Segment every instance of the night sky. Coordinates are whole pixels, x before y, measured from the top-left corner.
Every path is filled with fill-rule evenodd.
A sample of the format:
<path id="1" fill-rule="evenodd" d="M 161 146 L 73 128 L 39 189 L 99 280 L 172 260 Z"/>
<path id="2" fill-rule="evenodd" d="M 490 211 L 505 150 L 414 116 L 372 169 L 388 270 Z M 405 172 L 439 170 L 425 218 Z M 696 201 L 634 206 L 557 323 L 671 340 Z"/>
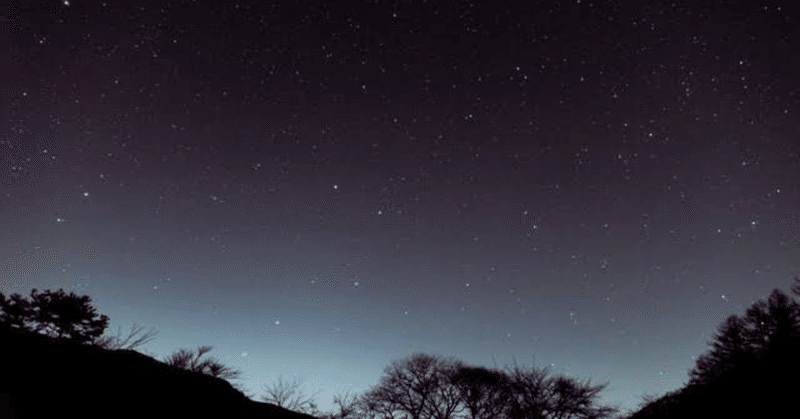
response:
<path id="1" fill-rule="evenodd" d="M 800 16 L 795 1 L 420 1 L 119 1 L 13 1 L 2 17 L 0 97 L 0 293 L 30 295 L 31 288 L 67 290 L 91 296 L 94 308 L 111 318 L 109 332 L 126 332 L 133 323 L 158 330 L 157 339 L 139 350 L 162 358 L 180 349 L 212 344 L 211 356 L 244 374 L 240 381 L 257 401 L 279 374 L 298 377 L 326 411 L 336 391 L 360 392 L 379 382 L 386 365 L 420 351 L 480 365 L 550 365 L 554 372 L 609 385 L 602 402 L 633 408 L 642 396 L 678 389 L 722 320 L 778 287 L 786 291 L 800 271 Z"/>

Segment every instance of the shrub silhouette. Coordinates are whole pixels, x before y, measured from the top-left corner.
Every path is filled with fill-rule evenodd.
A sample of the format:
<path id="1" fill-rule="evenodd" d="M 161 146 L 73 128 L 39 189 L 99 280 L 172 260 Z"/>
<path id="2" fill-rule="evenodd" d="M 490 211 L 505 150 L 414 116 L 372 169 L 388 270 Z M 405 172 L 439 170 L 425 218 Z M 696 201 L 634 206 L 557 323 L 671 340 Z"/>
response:
<path id="1" fill-rule="evenodd" d="M 164 363 L 168 365 L 180 368 L 189 371 L 197 372 L 228 381 L 234 388 L 245 394 L 247 398 L 252 398 L 253 394 L 247 393 L 246 389 L 241 383 L 230 383 L 230 380 L 241 378 L 242 371 L 235 370 L 223 365 L 213 358 L 207 359 L 200 361 L 201 357 L 213 348 L 210 346 L 199 346 L 196 354 L 188 350 L 182 349 L 172 354 L 164 359 Z"/>
<path id="2" fill-rule="evenodd" d="M 270 387 L 264 387 L 266 394 L 262 396 L 262 400 L 275 405 L 292 411 L 310 414 L 317 416 L 319 413 L 315 399 L 316 394 L 307 397 L 300 388 L 302 383 L 295 378 L 291 383 L 283 381 L 282 377 L 280 374 L 277 382 Z"/>
<path id="3" fill-rule="evenodd" d="M 212 358 L 200 361 L 201 357 L 213 348 L 210 346 L 199 346 L 196 354 L 190 351 L 182 349 L 165 358 L 164 362 L 168 365 L 195 372 L 203 373 L 214 377 L 226 379 L 234 379 L 240 377 L 241 371 L 232 370 L 228 367 L 222 365 L 217 360 Z"/>
<path id="4" fill-rule="evenodd" d="M 79 296 L 73 293 L 66 294 L 62 288 L 55 292 L 47 290 L 39 294 L 35 288 L 31 292 L 31 301 L 26 300 L 18 294 L 12 294 L 8 299 L 0 292 L 0 307 L 3 311 L 0 315 L 0 321 L 5 329 L 41 333 L 57 339 L 83 344 L 92 342 L 100 336 L 108 325 L 109 318 L 102 314 L 97 319 L 96 309 L 90 305 L 91 300 L 90 296 Z"/>

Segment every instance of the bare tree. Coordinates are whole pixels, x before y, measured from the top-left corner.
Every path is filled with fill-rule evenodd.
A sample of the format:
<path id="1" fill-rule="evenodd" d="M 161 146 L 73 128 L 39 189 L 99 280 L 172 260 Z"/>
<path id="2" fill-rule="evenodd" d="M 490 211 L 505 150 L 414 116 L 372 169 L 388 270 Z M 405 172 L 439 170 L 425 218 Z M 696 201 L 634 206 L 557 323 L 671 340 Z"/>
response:
<path id="1" fill-rule="evenodd" d="M 501 418 L 507 408 L 507 404 L 509 389 L 508 377 L 502 371 L 491 370 L 485 367 L 461 366 L 452 378 L 451 382 L 459 391 L 467 412 L 466 419 L 490 419 Z"/>
<path id="2" fill-rule="evenodd" d="M 560 376 L 555 378 L 551 381 L 553 390 L 551 417 L 555 419 L 580 418 L 583 419 L 595 419 L 608 418 L 619 410 L 615 408 L 597 405 L 599 392 L 606 388 L 608 383 L 597 385 L 592 385 L 589 380 L 582 382 L 569 377 Z"/>
<path id="3" fill-rule="evenodd" d="M 509 409 L 506 417 L 513 419 L 599 419 L 608 418 L 618 412 L 617 408 L 597 405 L 599 392 L 606 388 L 608 384 L 591 385 L 589 380 L 582 383 L 572 378 L 563 376 L 549 376 L 549 368 L 524 370 L 516 366 L 508 372 L 510 379 L 510 386 Z"/>
<path id="4" fill-rule="evenodd" d="M 321 412 L 314 416 L 316 416 L 321 419 L 354 419 L 359 411 L 359 396 L 354 394 L 352 396 L 349 391 L 345 393 L 339 392 L 333 396 L 333 401 L 336 406 L 333 410 L 326 412 Z"/>
<path id="5" fill-rule="evenodd" d="M 291 383 L 283 381 L 282 376 L 279 375 L 277 383 L 270 387 L 264 387 L 266 393 L 262 398 L 265 402 L 274 404 L 280 407 L 297 412 L 312 414 L 318 413 L 315 397 L 319 392 L 307 397 L 300 387 L 303 384 L 295 378 Z"/>
<path id="6" fill-rule="evenodd" d="M 545 413 L 548 409 L 549 397 L 547 390 L 549 368 L 537 369 L 533 367 L 528 371 L 518 367 L 515 360 L 515 367 L 507 371 L 510 383 L 509 405 L 507 415 L 508 419 L 524 419 L 535 418 L 535 419 L 546 418 Z"/>
<path id="7" fill-rule="evenodd" d="M 121 327 L 118 329 L 119 333 L 115 336 L 102 336 L 95 340 L 92 344 L 101 347 L 101 348 L 113 350 L 124 349 L 132 350 L 152 341 L 158 333 L 152 329 L 148 332 L 137 338 L 133 342 L 128 342 L 132 339 L 144 329 L 135 324 L 131 326 L 131 331 L 128 336 L 124 340 L 120 339 L 121 335 Z"/>
<path id="8" fill-rule="evenodd" d="M 549 377 L 547 369 L 524 370 L 518 367 L 506 372 L 468 366 L 453 358 L 445 359 L 422 353 L 416 353 L 407 358 L 393 362 L 386 370 L 379 384 L 372 387 L 358 399 L 355 405 L 356 416 L 368 419 L 601 419 L 610 418 L 619 409 L 597 405 L 598 394 L 608 384 L 594 385 L 563 376 Z M 334 415 L 325 419 L 340 419 Z"/>
<path id="9" fill-rule="evenodd" d="M 406 359 L 393 362 L 385 371 L 380 383 L 363 395 L 363 404 L 367 412 L 388 419 L 395 419 L 402 416 L 411 419 L 449 419 L 460 409 L 460 398 L 457 390 L 450 385 L 449 378 L 454 374 L 456 362 L 442 359 L 423 353 L 415 353 Z"/>
<path id="10" fill-rule="evenodd" d="M 403 419 L 407 418 L 407 414 L 397 408 L 397 405 L 384 395 L 385 391 L 381 386 L 373 386 L 360 398 L 359 403 L 360 411 L 366 419 Z"/>
<path id="11" fill-rule="evenodd" d="M 461 413 L 464 409 L 464 405 L 462 402 L 462 396 L 459 388 L 453 384 L 453 378 L 463 365 L 460 361 L 450 359 L 442 362 L 436 369 L 436 373 L 438 377 L 438 385 L 434 387 L 433 398 L 433 403 L 428 404 L 426 410 L 428 418 L 435 419 L 451 419 L 455 415 Z"/>
<path id="12" fill-rule="evenodd" d="M 340 392 L 334 395 L 333 401 L 338 407 L 339 412 L 336 414 L 336 418 L 341 419 L 346 419 L 352 416 L 356 412 L 357 408 L 358 396 L 354 394 L 350 395 L 349 391 L 346 393 L 342 393 Z"/>

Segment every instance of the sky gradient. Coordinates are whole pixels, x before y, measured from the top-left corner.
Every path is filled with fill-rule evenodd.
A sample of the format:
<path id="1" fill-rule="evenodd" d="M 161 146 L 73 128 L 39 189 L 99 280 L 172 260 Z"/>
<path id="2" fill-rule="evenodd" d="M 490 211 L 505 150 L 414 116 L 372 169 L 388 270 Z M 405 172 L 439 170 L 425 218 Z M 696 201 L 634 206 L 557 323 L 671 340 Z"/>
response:
<path id="1" fill-rule="evenodd" d="M 786 290 L 800 271 L 800 71 L 797 4 L 777 1 L 739 6 L 720 1 L 630 2 L 309 1 L 248 2 L 150 1 L 35 1 L 16 6 L 0 22 L 10 36 L 3 42 L 2 97 L 0 144 L 0 292 L 29 296 L 31 289 L 63 289 L 90 296 L 98 312 L 110 316 L 110 333 L 134 323 L 160 331 L 156 340 L 141 349 L 162 358 L 180 349 L 212 344 L 211 356 L 244 373 L 241 381 L 257 401 L 278 374 L 297 375 L 326 411 L 337 390 L 365 391 L 392 361 L 420 351 L 483 365 L 551 365 L 554 371 L 609 384 L 602 401 L 632 409 L 642 396 L 678 389 L 721 321 L 778 287 Z"/>

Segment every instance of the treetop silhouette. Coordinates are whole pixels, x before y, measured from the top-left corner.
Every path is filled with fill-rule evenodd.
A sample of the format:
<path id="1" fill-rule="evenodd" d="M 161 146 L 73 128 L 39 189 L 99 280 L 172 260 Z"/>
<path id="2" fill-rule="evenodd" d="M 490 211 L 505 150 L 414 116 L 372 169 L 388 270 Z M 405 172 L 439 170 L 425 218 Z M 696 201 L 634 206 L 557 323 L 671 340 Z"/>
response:
<path id="1" fill-rule="evenodd" d="M 785 417 L 786 413 L 797 409 L 794 400 L 800 388 L 797 379 L 800 374 L 800 358 L 796 357 L 800 350 L 800 303 L 776 287 L 769 296 L 755 302 L 741 315 L 731 315 L 721 323 L 709 344 L 709 350 L 698 358 L 694 366 L 689 372 L 689 382 L 682 388 L 657 398 L 648 398 L 638 411 L 630 415 L 628 419 L 658 419 L 679 417 L 689 419 L 715 417 Z M 800 278 L 795 277 L 791 290 L 793 294 L 800 297 Z"/>
<path id="2" fill-rule="evenodd" d="M 720 325 L 710 345 L 710 350 L 698 358 L 694 367 L 689 373 L 690 377 L 689 385 L 698 385 L 709 384 L 736 374 L 751 373 L 755 370 L 767 371 L 763 369 L 768 366 L 771 371 L 780 368 L 796 366 L 797 362 L 793 355 L 800 349 L 800 305 L 776 287 L 766 300 L 760 300 L 752 304 L 746 311 L 745 316 L 731 315 Z M 793 293 L 800 296 L 800 279 L 795 278 L 795 285 L 792 289 Z"/>
<path id="3" fill-rule="evenodd" d="M 0 322 L 5 330 L 17 330 L 22 332 L 37 333 L 43 334 L 60 340 L 83 344 L 92 342 L 100 337 L 108 326 L 109 318 L 105 315 L 97 315 L 95 308 L 91 306 L 91 296 L 80 296 L 73 293 L 66 294 L 62 288 L 57 291 L 47 290 L 39 294 L 35 287 L 31 292 L 31 301 L 27 300 L 16 293 L 7 298 L 0 292 Z"/>

